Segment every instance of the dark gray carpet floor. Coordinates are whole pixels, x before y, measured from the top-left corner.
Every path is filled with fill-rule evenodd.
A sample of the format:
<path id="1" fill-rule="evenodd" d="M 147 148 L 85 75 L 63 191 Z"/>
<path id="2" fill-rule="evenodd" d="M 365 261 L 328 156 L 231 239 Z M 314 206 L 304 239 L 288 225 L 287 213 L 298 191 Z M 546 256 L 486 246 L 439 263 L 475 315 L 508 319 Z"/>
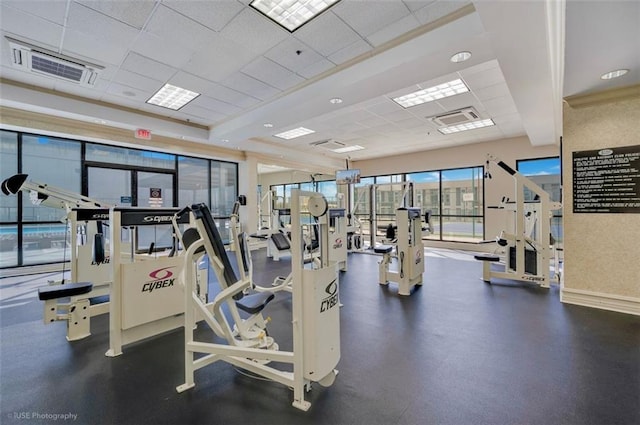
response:
<path id="1" fill-rule="evenodd" d="M 313 404 L 307 413 L 291 407 L 292 392 L 283 386 L 246 377 L 226 363 L 218 363 L 196 372 L 196 388 L 179 395 L 174 388 L 183 382 L 183 331 L 176 331 L 125 348 L 123 356 L 108 359 L 104 354 L 108 347 L 108 317 L 102 316 L 92 320 L 92 336 L 82 341 L 66 342 L 63 322 L 45 326 L 41 320 L 41 304 L 34 296 L 4 299 L 0 304 L 0 347 L 1 424 L 71 423 L 76 424 L 329 424 L 398 425 L 421 424 L 640 424 L 640 317 L 560 304 L 557 286 L 547 290 L 525 284 L 506 281 L 489 285 L 481 281 L 481 263 L 427 255 L 424 285 L 409 297 L 398 297 L 394 283 L 385 288 L 377 285 L 377 256 L 351 254 L 348 273 L 341 273 L 341 359 L 336 383 L 328 389 L 315 385 L 308 397 Z M 280 292 L 267 309 L 272 319 L 270 330 L 284 350 L 291 347 L 291 295 Z M 266 258 L 264 249 L 254 252 L 255 281 L 267 286 L 276 275 L 289 273 L 291 260 L 286 258 L 277 263 Z M 69 413 L 77 416 L 66 419 L 52 415 Z"/>

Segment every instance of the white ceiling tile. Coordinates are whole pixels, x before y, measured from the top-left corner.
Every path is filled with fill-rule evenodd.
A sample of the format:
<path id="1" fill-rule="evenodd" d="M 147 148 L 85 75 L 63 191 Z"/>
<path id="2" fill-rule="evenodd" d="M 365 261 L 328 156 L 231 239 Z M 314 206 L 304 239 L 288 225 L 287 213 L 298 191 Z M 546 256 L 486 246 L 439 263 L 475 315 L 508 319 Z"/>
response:
<path id="1" fill-rule="evenodd" d="M 465 82 L 472 91 L 476 90 L 480 88 L 489 86 L 501 83 L 505 81 L 502 73 L 500 68 L 491 68 L 486 70 L 474 73 L 469 75 L 465 75 L 463 78 Z"/>
<path id="2" fill-rule="evenodd" d="M 179 110 L 186 114 L 190 115 L 207 120 L 207 122 L 212 123 L 222 120 L 228 115 L 219 113 L 201 107 L 191 102 Z"/>
<path id="3" fill-rule="evenodd" d="M 486 100 L 498 97 L 507 96 L 511 96 L 506 82 L 502 82 L 497 84 L 481 88 L 474 90 L 474 93 L 478 99 L 482 102 Z"/>
<path id="4" fill-rule="evenodd" d="M 99 99 L 103 96 L 103 91 L 108 87 L 109 83 L 107 82 L 102 82 L 100 87 L 92 87 L 82 86 L 78 84 L 72 82 L 68 82 L 56 79 L 54 82 L 54 90 L 68 94 L 78 96 L 84 98 L 95 99 Z"/>
<path id="5" fill-rule="evenodd" d="M 449 97 L 440 99 L 434 102 L 439 104 L 445 111 L 451 111 L 470 106 L 476 106 L 477 101 L 474 95 L 470 92 L 466 92 Z"/>
<path id="6" fill-rule="evenodd" d="M 184 66 L 184 70 L 190 73 L 212 81 L 221 81 L 250 62 L 255 58 L 255 54 L 250 50 L 244 46 L 238 44 L 219 35 L 217 35 L 212 38 L 193 55 L 188 63 Z"/>
<path id="7" fill-rule="evenodd" d="M 118 1 L 81 0 L 74 0 L 103 14 L 134 27 L 134 28 L 141 29 L 154 9 L 156 2 L 155 0 Z"/>
<path id="8" fill-rule="evenodd" d="M 269 85 L 255 79 L 249 76 L 239 72 L 231 75 L 227 78 L 220 82 L 224 85 L 233 89 L 255 97 L 261 100 L 266 100 L 271 98 L 281 92 L 281 91 Z"/>
<path id="9" fill-rule="evenodd" d="M 143 106 L 147 104 L 141 104 L 140 100 L 135 98 L 131 98 L 120 96 L 113 95 L 108 93 L 104 93 L 99 99 L 104 102 L 109 103 L 120 106 L 131 107 L 129 108 L 148 110 Z M 158 110 L 152 110 L 148 112 L 158 113 Z M 145 99 L 144 98 L 143 103 Z"/>
<path id="10" fill-rule="evenodd" d="M 423 104 L 407 108 L 407 111 L 413 115 L 419 118 L 423 118 L 432 116 L 440 114 L 447 111 L 436 102 L 428 102 Z"/>
<path id="11" fill-rule="evenodd" d="M 154 79 L 129 71 L 123 69 L 119 69 L 112 81 L 119 84 L 140 89 L 149 92 L 154 92 L 164 85 L 164 81 Z"/>
<path id="12" fill-rule="evenodd" d="M 247 95 L 214 82 L 206 80 L 183 71 L 179 71 L 170 79 L 170 83 L 208 96 L 220 101 L 227 103 L 243 108 L 247 108 L 260 102 L 260 100 Z"/>
<path id="13" fill-rule="evenodd" d="M 402 0 L 406 7 L 413 12 L 422 8 L 430 4 L 435 2 L 437 0 Z"/>
<path id="14" fill-rule="evenodd" d="M 32 43 L 52 50 L 57 51 L 62 38 L 63 30 L 62 26 L 52 22 L 24 12 L 23 11 L 5 6 L 4 2 L 0 2 L 0 24 L 3 33 Z M 1 42 L 6 43 L 4 39 Z"/>
<path id="15" fill-rule="evenodd" d="M 242 73 L 246 74 L 256 79 L 279 89 L 285 90 L 294 86 L 304 81 L 304 79 L 287 69 L 264 57 L 260 57 L 242 69 Z"/>
<path id="16" fill-rule="evenodd" d="M 224 37 L 246 47 L 257 54 L 261 54 L 265 52 L 278 44 L 288 37 L 289 33 L 278 25 L 251 8 L 246 8 L 241 12 L 219 33 Z"/>
<path id="17" fill-rule="evenodd" d="M 241 109 L 230 104 L 217 100 L 205 95 L 200 95 L 191 102 L 194 106 L 198 106 L 221 114 L 228 115 L 234 114 L 240 112 Z"/>
<path id="18" fill-rule="evenodd" d="M 4 9 L 5 6 L 18 9 L 29 14 L 34 15 L 43 19 L 60 25 L 64 25 L 64 19 L 66 12 L 67 1 L 31 0 L 27 1 L 23 0 L 3 0 L 2 5 L 3 9 L 0 15 L 4 15 L 6 13 Z M 2 19 L 3 29 L 5 28 L 5 24 L 4 19 Z"/>
<path id="19" fill-rule="evenodd" d="M 397 111 L 404 110 L 404 108 L 393 101 L 389 99 L 385 98 L 380 98 L 381 101 L 375 104 L 369 105 L 371 106 L 366 106 L 366 109 L 371 112 L 379 115 L 383 115 Z"/>
<path id="20" fill-rule="evenodd" d="M 419 21 L 424 25 L 425 24 L 433 22 L 465 6 L 472 2 L 468 0 L 439 0 L 415 11 L 414 14 Z"/>
<path id="21" fill-rule="evenodd" d="M 167 81 L 170 77 L 176 73 L 176 69 L 133 52 L 130 52 L 127 56 L 122 64 L 121 68 L 133 72 L 141 74 L 153 79 L 161 81 Z"/>
<path id="22" fill-rule="evenodd" d="M 112 82 L 106 91 L 108 93 L 119 98 L 120 97 L 131 100 L 134 99 L 140 102 L 145 102 L 153 95 L 155 90 L 143 90 L 118 83 Z M 127 95 L 134 92 L 134 96 Z M 161 86 L 161 85 L 156 88 L 157 91 Z"/>
<path id="23" fill-rule="evenodd" d="M 234 0 L 200 1 L 168 0 L 163 0 L 163 4 L 215 31 L 220 31 L 243 9 L 243 5 L 239 2 Z"/>
<path id="24" fill-rule="evenodd" d="M 503 115 L 517 113 L 517 110 L 510 96 L 505 96 L 491 99 L 489 99 L 483 102 L 483 104 L 489 117 L 495 117 Z"/>
<path id="25" fill-rule="evenodd" d="M 175 68 L 180 68 L 188 63 L 194 52 L 194 51 L 177 42 L 171 38 L 167 39 L 147 32 L 142 32 L 131 46 L 131 50 L 138 53 L 143 56 L 147 57 Z"/>
<path id="26" fill-rule="evenodd" d="M 323 59 L 321 55 L 311 48 L 296 38 L 289 37 L 274 47 L 264 54 L 265 57 L 294 72 L 298 72 Z"/>
<path id="27" fill-rule="evenodd" d="M 157 35 L 162 38 L 171 40 L 191 50 L 196 50 L 210 42 L 212 38 L 216 37 L 216 33 L 210 29 L 161 4 L 153 14 L 152 17 L 145 27 L 145 31 Z"/>
<path id="28" fill-rule="evenodd" d="M 305 78 L 310 79 L 318 75 L 335 67 L 336 65 L 332 62 L 324 58 L 319 61 L 297 72 L 297 73 Z"/>
<path id="29" fill-rule="evenodd" d="M 397 1 L 369 1 L 365 7 L 361 2 L 345 1 L 339 3 L 330 10 L 345 22 L 361 36 L 365 37 L 388 26 L 393 23 L 410 14 L 410 11 L 404 3 Z"/>
<path id="30" fill-rule="evenodd" d="M 398 110 L 384 114 L 381 116 L 386 120 L 392 122 L 396 122 L 405 120 L 413 118 L 414 116 L 409 112 L 407 110 L 401 109 L 402 110 Z"/>
<path id="31" fill-rule="evenodd" d="M 125 56 L 129 46 L 138 35 L 139 31 L 117 20 L 108 17 L 91 9 L 76 3 L 72 3 L 69 12 L 62 50 L 83 55 L 99 63 L 104 62 L 115 64 L 119 64 Z"/>
<path id="32" fill-rule="evenodd" d="M 414 15 L 408 15 L 377 31 L 366 36 L 366 39 L 375 47 L 379 46 L 420 26 L 420 23 Z"/>
<path id="33" fill-rule="evenodd" d="M 328 56 L 337 51 L 358 41 L 361 37 L 352 29 L 334 14 L 330 11 L 327 11 L 299 29 L 293 34 L 296 38 L 302 41 L 324 56 Z"/>
<path id="34" fill-rule="evenodd" d="M 337 64 L 341 64 L 362 54 L 372 50 L 371 45 L 364 40 L 361 39 L 350 45 L 343 48 L 329 56 L 328 59 Z"/>
<path id="35" fill-rule="evenodd" d="M 396 121 L 395 123 L 399 128 L 407 130 L 414 129 L 422 127 L 424 127 L 425 123 L 426 122 L 418 118 L 411 116 L 413 117 L 411 117 L 407 119 Z"/>

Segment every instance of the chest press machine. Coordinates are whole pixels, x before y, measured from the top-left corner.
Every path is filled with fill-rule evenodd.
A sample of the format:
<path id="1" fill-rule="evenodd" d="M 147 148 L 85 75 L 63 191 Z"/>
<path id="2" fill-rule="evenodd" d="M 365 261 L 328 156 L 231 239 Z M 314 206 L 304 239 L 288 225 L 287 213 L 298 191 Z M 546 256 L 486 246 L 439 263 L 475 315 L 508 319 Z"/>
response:
<path id="1" fill-rule="evenodd" d="M 379 263 L 379 284 L 383 286 L 395 281 L 398 285 L 398 294 L 407 296 L 411 294 L 411 289 L 415 286 L 421 286 L 423 282 L 424 264 L 424 246 L 422 240 L 422 220 L 420 208 L 397 208 L 396 213 L 397 236 L 395 247 L 396 254 L 393 256 L 394 245 L 379 245 L 374 248 L 374 253 L 383 254 L 383 258 Z M 391 258 L 396 258 L 398 269 L 394 271 L 390 271 Z"/>
<path id="2" fill-rule="evenodd" d="M 552 211 L 562 208 L 561 203 L 551 201 L 549 194 L 541 187 L 497 158 L 489 155 L 487 161 L 487 170 L 490 162 L 497 164 L 501 169 L 513 177 L 515 184 L 515 201 L 511 202 L 504 198 L 501 205 L 497 208 L 513 212 L 515 225 L 513 233 L 503 230 L 496 240 L 498 246 L 504 250 L 504 259 L 495 254 L 484 254 L 474 255 L 475 259 L 483 262 L 483 280 L 488 283 L 493 278 L 510 279 L 535 283 L 544 288 L 549 288 L 552 281 L 558 281 L 559 271 L 558 260 L 555 266 L 555 276 L 550 275 L 550 260 L 558 258 L 551 252 L 555 250 L 551 235 L 550 222 L 552 215 Z M 504 262 L 504 271 L 493 270 L 490 265 L 496 262 Z M 530 190 L 534 195 L 534 199 L 530 201 L 525 201 L 525 189 Z M 490 178 L 491 174 L 487 171 L 486 176 Z"/>
<path id="3" fill-rule="evenodd" d="M 311 404 L 305 398 L 305 392 L 310 390 L 313 381 L 327 387 L 332 384 L 337 373 L 335 369 L 340 357 L 339 309 L 338 304 L 338 275 L 335 263 L 330 263 L 328 256 L 328 237 L 327 202 L 321 194 L 293 189 L 292 194 L 292 255 L 293 277 L 292 281 L 293 351 L 280 351 L 278 345 L 267 333 L 262 311 L 275 296 L 269 292 L 258 293 L 247 304 L 237 300 L 251 285 L 250 278 L 244 277 L 239 279 L 231 266 L 215 223 L 205 205 L 195 205 L 184 210 L 189 212 L 195 231 L 194 240 L 186 250 L 184 272 L 185 383 L 176 388 L 179 393 L 195 387 L 194 374 L 196 370 L 218 361 L 224 361 L 272 381 L 278 382 L 293 389 L 293 407 L 307 411 Z M 321 256 L 315 268 L 304 268 L 302 235 L 300 223 L 300 197 L 309 198 L 308 209 L 318 220 Z M 204 252 L 208 255 L 221 287 L 221 291 L 212 302 L 204 303 L 195 292 L 192 265 Z M 196 313 L 201 314 L 205 322 L 216 335 L 223 339 L 225 343 L 215 343 L 196 340 L 194 332 Z M 293 365 L 293 371 L 284 371 L 270 365 L 271 362 Z M 233 319 L 234 326 L 230 325 L 222 310 L 222 305 L 226 305 Z M 245 320 L 240 317 L 240 310 L 249 315 Z M 203 354 L 196 359 L 196 353 Z"/>
<path id="4" fill-rule="evenodd" d="M 90 336 L 90 321 L 91 317 L 107 313 L 109 309 L 109 302 L 91 304 L 90 299 L 108 296 L 112 277 L 110 265 L 110 257 L 106 253 L 106 243 L 103 230 L 105 224 L 109 219 L 109 205 L 67 190 L 28 180 L 28 174 L 17 174 L 4 180 L 1 185 L 4 195 L 14 195 L 26 190 L 33 204 L 62 209 L 65 213 L 61 221 L 67 225 L 65 232 L 70 230 L 71 272 L 70 284 L 63 279 L 57 282 L 51 282 L 49 286 L 39 288 L 38 293 L 39 299 L 44 302 L 43 317 L 45 324 L 63 320 L 67 325 L 67 341 L 75 341 Z"/>

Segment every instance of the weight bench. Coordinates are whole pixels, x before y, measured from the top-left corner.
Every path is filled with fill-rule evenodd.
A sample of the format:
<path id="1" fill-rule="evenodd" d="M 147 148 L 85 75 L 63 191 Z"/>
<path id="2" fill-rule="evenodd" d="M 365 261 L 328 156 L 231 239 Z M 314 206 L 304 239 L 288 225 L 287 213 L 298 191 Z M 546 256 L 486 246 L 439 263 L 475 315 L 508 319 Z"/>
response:
<path id="1" fill-rule="evenodd" d="M 93 288 L 93 284 L 89 282 L 80 282 L 76 283 L 54 285 L 38 288 L 38 300 L 45 301 L 44 310 L 44 324 L 53 322 L 58 320 L 67 322 L 68 329 L 67 334 L 67 340 L 72 341 L 81 339 L 90 335 L 90 302 L 89 298 L 74 299 L 72 298 L 90 293 Z M 58 299 L 72 297 L 70 303 L 58 303 Z M 57 310 L 61 310 L 64 312 L 59 314 Z"/>
<path id="2" fill-rule="evenodd" d="M 274 261 L 279 261 L 281 254 L 285 254 L 289 253 L 290 247 L 290 243 L 286 235 L 280 232 L 272 233 L 268 241 L 268 256 L 272 256 Z"/>
<path id="3" fill-rule="evenodd" d="M 475 259 L 483 262 L 483 277 L 482 277 L 485 282 L 490 282 L 491 272 L 491 262 L 497 262 L 500 260 L 499 256 L 492 254 L 479 254 L 474 256 Z"/>

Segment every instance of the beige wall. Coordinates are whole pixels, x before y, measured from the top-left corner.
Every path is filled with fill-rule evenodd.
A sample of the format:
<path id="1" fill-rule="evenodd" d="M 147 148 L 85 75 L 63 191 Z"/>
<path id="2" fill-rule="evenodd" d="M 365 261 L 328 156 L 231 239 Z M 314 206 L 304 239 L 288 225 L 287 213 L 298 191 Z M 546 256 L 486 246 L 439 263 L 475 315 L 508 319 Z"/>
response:
<path id="1" fill-rule="evenodd" d="M 602 101 L 606 96 L 593 96 L 594 103 L 590 103 L 588 96 L 581 99 L 569 99 L 564 109 L 563 164 L 564 174 L 563 185 L 566 189 L 564 195 L 564 221 L 565 243 L 564 283 L 561 297 L 563 301 L 640 314 L 640 213 L 609 214 L 601 213 L 573 213 L 572 172 L 572 153 L 577 151 L 640 145 L 638 126 L 640 119 L 640 86 L 635 86 L 631 93 L 636 95 L 629 97 L 629 91 L 623 99 Z"/>

